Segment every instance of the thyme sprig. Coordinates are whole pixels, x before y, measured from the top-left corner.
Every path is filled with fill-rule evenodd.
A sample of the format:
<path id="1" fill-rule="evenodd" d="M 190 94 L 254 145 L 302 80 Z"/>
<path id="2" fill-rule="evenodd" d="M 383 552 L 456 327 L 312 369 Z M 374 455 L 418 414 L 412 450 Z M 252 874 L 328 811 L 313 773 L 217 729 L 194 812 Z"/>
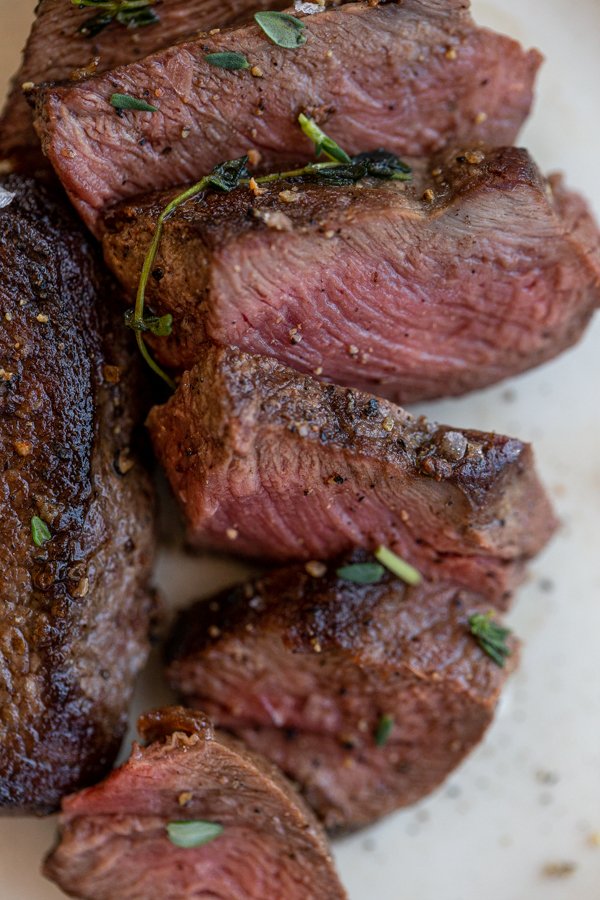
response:
<path id="1" fill-rule="evenodd" d="M 507 641 L 512 631 L 502 626 L 492 618 L 492 613 L 484 614 L 473 614 L 468 621 L 470 631 L 477 641 L 482 650 L 500 667 L 504 667 L 506 660 L 511 654 L 511 649 Z"/>
<path id="2" fill-rule="evenodd" d="M 159 22 L 159 17 L 152 7 L 157 0 L 71 0 L 72 5 L 80 9 L 87 8 L 98 10 L 97 14 L 86 20 L 78 29 L 78 33 L 86 37 L 95 37 L 114 21 L 131 29 L 151 25 Z"/>
<path id="3" fill-rule="evenodd" d="M 382 149 L 350 157 L 309 118 L 301 114 L 300 124 L 303 130 L 314 142 L 317 153 L 324 152 L 331 158 L 326 162 L 312 162 L 302 167 L 282 172 L 277 172 L 252 178 L 247 168 L 248 156 L 225 162 L 215 167 L 211 173 L 172 199 L 159 215 L 153 236 L 145 257 L 140 276 L 134 309 L 125 313 L 125 324 L 134 329 L 139 349 L 150 368 L 174 390 L 176 385 L 169 375 L 156 363 L 145 344 L 144 332 L 149 331 L 156 335 L 166 335 L 170 333 L 172 321 L 168 316 L 158 317 L 145 315 L 145 293 L 160 245 L 165 223 L 180 206 L 212 189 L 228 193 L 238 187 L 249 185 L 251 180 L 256 184 L 264 184 L 285 180 L 302 179 L 335 186 L 342 186 L 355 183 L 368 176 L 386 180 L 407 181 L 411 179 L 411 168 L 394 155 Z"/>

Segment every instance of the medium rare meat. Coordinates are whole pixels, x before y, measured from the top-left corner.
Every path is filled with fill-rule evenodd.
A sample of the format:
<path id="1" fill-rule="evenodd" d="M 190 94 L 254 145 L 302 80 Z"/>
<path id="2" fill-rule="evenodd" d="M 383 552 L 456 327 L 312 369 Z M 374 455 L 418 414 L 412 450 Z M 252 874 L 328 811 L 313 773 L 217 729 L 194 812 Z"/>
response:
<path id="1" fill-rule="evenodd" d="M 204 715 L 179 708 L 168 708 L 142 716 L 137 725 L 148 746 L 134 745 L 129 760 L 103 783 L 64 800 L 59 823 L 59 843 L 46 861 L 45 874 L 71 896 L 91 900 L 183 900 L 187 898 L 223 898 L 227 900 L 264 900 L 271 897 L 292 900 L 343 900 L 346 895 L 337 878 L 323 832 L 298 795 L 275 767 L 227 736 L 217 735 Z M 184 821 L 212 830 L 212 839 L 198 846 L 180 846 L 188 835 Z M 170 839 L 179 831 L 179 846 Z"/>
<path id="2" fill-rule="evenodd" d="M 453 579 L 502 603 L 522 572 L 523 562 L 540 550 L 554 530 L 555 518 L 535 472 L 531 446 L 504 436 L 438 426 L 367 394 L 320 383 L 281 366 L 276 361 L 209 345 L 166 405 L 152 408 L 148 422 L 155 449 L 185 514 L 190 542 L 198 546 L 284 561 L 330 558 L 357 545 L 372 549 L 382 543 L 413 564 L 429 579 Z"/>
<path id="3" fill-rule="evenodd" d="M 131 28 L 114 21 L 96 34 L 82 35 L 79 30 L 100 13 L 89 7 L 77 8 L 67 0 L 40 0 L 36 9 L 36 17 L 24 51 L 22 65 L 14 77 L 8 100 L 0 121 L 0 159 L 10 159 L 19 171 L 35 171 L 49 166 L 41 152 L 39 141 L 33 127 L 32 114 L 22 88 L 23 84 L 47 81 L 78 80 L 86 75 L 98 73 L 141 58 L 201 30 L 223 25 L 246 18 L 254 9 L 277 6 L 264 0 L 165 0 L 154 7 L 159 22 L 146 26 Z"/>
<path id="4" fill-rule="evenodd" d="M 147 294 L 157 312 L 174 314 L 173 337 L 154 339 L 154 351 L 165 365 L 188 368 L 197 360 L 199 344 L 208 339 L 252 353 L 270 355 L 299 370 L 407 403 L 481 388 L 547 360 L 578 340 L 600 300 L 600 234 L 583 200 L 565 189 L 557 178 L 548 184 L 524 150 L 506 148 L 485 152 L 468 150 L 414 169 L 413 184 L 366 180 L 356 185 L 340 187 L 286 181 L 264 186 L 259 197 L 243 186 L 229 194 L 214 192 L 179 209 L 167 222 Z M 105 259 L 131 295 L 135 295 L 143 260 L 159 215 L 171 196 L 155 195 L 119 206 L 108 218 L 104 241 Z"/>
<path id="5" fill-rule="evenodd" d="M 91 228 L 100 230 L 100 213 L 116 202 L 138 194 L 196 180 L 226 158 L 240 157 L 249 150 L 259 151 L 263 167 L 271 169 L 313 158 L 313 145 L 298 132 L 297 114 L 308 110 L 350 154 L 382 146 L 399 155 L 426 155 L 442 147 L 482 141 L 497 145 L 512 143 L 531 106 L 533 81 L 542 57 L 535 51 L 525 52 L 515 41 L 473 25 L 466 0 L 405 0 L 377 6 L 369 2 L 351 3 L 302 18 L 307 42 L 295 51 L 276 46 L 256 24 L 210 34 L 72 86 L 50 86 L 37 91 L 37 126 L 45 151 L 82 216 Z M 154 113 L 127 112 L 119 116 L 108 101 L 115 91 L 150 100 L 159 110 Z M 228 51 L 242 52 L 253 68 L 230 72 L 207 63 L 206 54 Z"/>
<path id="6" fill-rule="evenodd" d="M 72 212 L 32 180 L 11 176 L 0 179 L 1 190 L 15 195 L 0 211 L 0 496 L 0 598 L 0 812 L 51 812 L 64 794 L 99 779 L 112 764 L 126 726 L 127 706 L 134 678 L 147 657 L 149 625 L 154 605 L 148 586 L 154 544 L 152 491 L 138 452 L 136 432 L 143 381 L 138 377 L 137 356 L 122 328 L 115 286 L 109 283 Z"/>
<path id="7" fill-rule="evenodd" d="M 450 583 L 424 584 L 412 589 L 388 574 L 379 583 L 360 585 L 336 576 L 339 565 L 356 569 L 369 560 L 363 552 L 326 566 L 315 563 L 291 566 L 196 604 L 179 615 L 168 649 L 168 679 L 188 704 L 205 709 L 218 726 L 229 729 L 276 762 L 292 779 L 329 830 L 346 830 L 363 826 L 398 808 L 415 802 L 437 787 L 479 741 L 489 724 L 508 670 L 498 667 L 475 641 L 468 626 L 471 615 L 489 612 L 483 599 Z"/>

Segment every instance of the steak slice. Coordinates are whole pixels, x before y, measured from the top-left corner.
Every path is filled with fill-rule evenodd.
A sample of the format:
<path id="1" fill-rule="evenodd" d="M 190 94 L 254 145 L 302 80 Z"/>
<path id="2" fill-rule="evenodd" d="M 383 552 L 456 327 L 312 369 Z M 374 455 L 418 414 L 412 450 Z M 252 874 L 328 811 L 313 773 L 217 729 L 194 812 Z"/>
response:
<path id="1" fill-rule="evenodd" d="M 240 157 L 251 149 L 259 152 L 267 170 L 313 158 L 313 145 L 298 131 L 297 116 L 304 109 L 325 124 L 329 134 L 351 154 L 381 146 L 401 155 L 426 155 L 442 147 L 482 141 L 497 145 L 512 143 L 531 106 L 533 82 L 542 57 L 535 51 L 525 52 L 516 42 L 473 24 L 466 0 L 406 0 L 377 6 L 367 2 L 350 3 L 302 18 L 308 41 L 295 51 L 274 45 L 256 24 L 209 34 L 78 84 L 41 87 L 37 92 L 37 127 L 46 153 L 85 221 L 98 232 L 101 212 L 124 198 L 196 180 L 226 158 Z M 108 101 L 114 91 L 150 99 L 160 110 L 154 114 L 131 112 L 118 115 Z M 227 71 L 206 63 L 206 53 L 234 51 L 244 54 L 261 77 L 253 77 L 251 70 Z"/>
<path id="2" fill-rule="evenodd" d="M 13 175 L 0 179 L 1 188 L 16 195 L 0 212 L 0 498 L 0 747 L 0 812 L 48 812 L 57 807 L 63 794 L 98 780 L 111 766 L 124 733 L 133 680 L 147 657 L 149 624 L 155 603 L 148 589 L 154 546 L 152 490 L 137 448 L 142 388 L 135 351 L 124 332 L 114 285 L 109 282 L 72 211 L 34 181 Z"/>
<path id="3" fill-rule="evenodd" d="M 49 168 L 41 152 L 39 140 L 33 127 L 32 113 L 22 89 L 22 84 L 44 81 L 78 80 L 91 72 L 98 73 L 138 59 L 202 30 L 245 19 L 253 10 L 278 5 L 263 0 L 166 0 L 154 8 L 160 20 L 157 24 L 132 29 L 114 22 L 94 36 L 82 36 L 78 30 L 96 14 L 92 8 L 77 8 L 67 0 L 39 0 L 31 33 L 24 50 L 22 64 L 13 79 L 8 99 L 0 121 L 0 158 L 10 159 L 17 171 L 35 171 Z"/>
<path id="4" fill-rule="evenodd" d="M 426 583 L 412 589 L 388 574 L 378 584 L 360 585 L 336 576 L 338 566 L 365 563 L 369 555 L 360 552 L 319 569 L 312 564 L 291 566 L 193 605 L 178 617 L 168 648 L 168 680 L 188 704 L 204 708 L 219 727 L 228 728 L 273 760 L 301 787 L 302 793 L 329 830 L 346 830 L 364 826 L 397 808 L 414 803 L 437 787 L 480 740 L 490 722 L 508 670 L 499 667 L 480 649 L 469 631 L 469 616 L 489 610 L 482 597 L 462 590 L 453 583 Z"/>
<path id="5" fill-rule="evenodd" d="M 486 152 L 467 150 L 416 168 L 412 185 L 368 180 L 352 186 L 340 187 L 286 181 L 264 186 L 260 197 L 243 187 L 229 194 L 213 192 L 179 209 L 166 224 L 147 297 L 157 311 L 174 315 L 173 337 L 154 339 L 154 350 L 166 366 L 188 368 L 197 360 L 199 344 L 208 339 L 253 353 L 275 356 L 280 362 L 340 384 L 361 388 L 405 403 L 478 389 L 542 363 L 577 341 L 600 302 L 600 234 L 584 201 L 554 178 L 552 190 L 524 149 L 506 148 Z M 104 242 L 105 259 L 131 295 L 135 294 L 143 259 L 160 214 L 171 195 L 155 195 L 119 206 L 108 216 Z M 433 186 L 437 196 L 432 203 L 424 192 Z"/>
<path id="6" fill-rule="evenodd" d="M 555 518 L 535 472 L 531 447 L 513 438 L 474 431 L 458 431 L 417 419 L 400 408 L 366 394 L 321 383 L 283 367 L 274 360 L 209 346 L 166 404 L 151 410 L 148 422 L 155 449 L 184 512 L 193 545 L 282 561 L 329 558 L 359 545 L 371 549 L 382 543 L 415 565 L 428 579 L 452 579 L 502 603 L 517 580 L 525 561 L 540 550 L 554 530 Z"/>
<path id="7" fill-rule="evenodd" d="M 271 897 L 292 900 L 343 900 L 346 895 L 338 880 L 323 832 L 297 793 L 274 766 L 227 736 L 216 735 L 205 715 L 180 708 L 169 708 L 146 714 L 137 722 L 141 734 L 149 743 L 143 748 L 134 743 L 130 759 L 99 785 L 64 800 L 59 823 L 59 843 L 47 859 L 43 872 L 69 895 L 94 900 L 181 900 L 204 897 L 232 900 L 264 900 Z M 185 848 L 172 844 L 166 828 L 169 822 L 204 821 L 222 826 L 222 833 L 200 846 Z"/>

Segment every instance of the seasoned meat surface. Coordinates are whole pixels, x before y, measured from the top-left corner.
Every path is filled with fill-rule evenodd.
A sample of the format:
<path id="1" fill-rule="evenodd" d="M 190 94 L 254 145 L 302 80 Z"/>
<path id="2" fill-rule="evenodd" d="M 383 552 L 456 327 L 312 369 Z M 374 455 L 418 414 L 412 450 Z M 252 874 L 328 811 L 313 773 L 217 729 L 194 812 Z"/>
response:
<path id="1" fill-rule="evenodd" d="M 147 296 L 157 313 L 174 315 L 172 337 L 154 339 L 154 350 L 166 367 L 191 368 L 205 339 L 254 353 L 275 356 L 280 362 L 332 382 L 371 391 L 402 403 L 462 393 L 495 383 L 555 356 L 579 338 L 600 302 L 600 233 L 583 199 L 565 189 L 559 178 L 547 183 L 525 150 L 503 148 L 494 150 L 462 150 L 414 167 L 412 184 L 368 180 L 343 188 L 289 180 L 263 185 L 257 197 L 245 186 L 227 194 L 215 191 L 180 208 L 166 223 Z M 131 296 L 135 294 L 144 258 L 161 212 L 173 195 L 169 193 L 126 202 L 108 215 L 103 240 L 105 259 Z"/>
<path id="2" fill-rule="evenodd" d="M 383 543 L 414 564 L 427 578 L 453 580 L 504 603 L 526 560 L 539 551 L 555 529 L 555 518 L 535 471 L 531 446 L 505 436 L 438 426 L 368 394 L 323 384 L 265 358 L 250 356 L 237 350 L 206 346 L 197 365 L 183 376 L 178 390 L 165 405 L 152 408 L 148 421 L 154 447 L 184 512 L 192 545 L 283 561 L 329 558 L 357 546 L 371 549 Z"/>
<path id="3" fill-rule="evenodd" d="M 439 785 L 481 738 L 491 720 L 502 685 L 515 660 L 515 643 L 508 668 L 499 668 L 475 642 L 468 625 L 470 615 L 489 612 L 483 598 L 447 582 L 410 588 L 388 573 L 377 584 L 359 585 L 336 575 L 336 569 L 370 562 L 368 554 L 361 552 L 325 565 L 315 562 L 287 567 L 199 602 L 180 614 L 168 646 L 168 679 L 187 704 L 205 709 L 218 726 L 229 729 L 277 763 L 298 785 L 327 828 L 338 831 L 364 826 L 397 808 L 416 802 Z"/>
<path id="4" fill-rule="evenodd" d="M 137 426 L 141 412 L 142 385 L 134 352 L 124 330 L 115 287 L 105 276 L 81 228 L 63 202 L 31 180 L 9 175 L 0 180 L 2 190 L 15 194 L 10 204 L 0 209 L 0 498 L 0 747 L 0 812 L 51 812 L 64 794 L 99 779 L 111 767 L 124 731 L 132 682 L 147 656 L 149 625 L 154 605 L 148 586 L 154 543 L 152 490 L 138 450 Z"/>
<path id="5" fill-rule="evenodd" d="M 297 793 L 274 766 L 225 735 L 217 734 L 203 714 L 180 708 L 169 708 L 142 715 L 138 726 L 148 746 L 134 744 L 130 758 L 102 784 L 65 799 L 59 822 L 59 843 L 46 861 L 45 874 L 71 896 L 91 900 L 181 900 L 188 898 L 223 898 L 227 900 L 264 900 L 271 897 L 292 900 L 344 900 L 346 894 L 339 883 L 322 830 Z M 172 822 L 199 821 L 221 826 L 222 832 L 200 846 L 183 848 L 171 842 L 166 828 Z"/>
<path id="6" fill-rule="evenodd" d="M 315 149 L 299 130 L 296 117 L 304 110 L 317 119 L 331 137 L 352 154 L 384 146 L 397 154 L 427 155 L 443 147 L 484 142 L 497 145 L 512 143 L 530 109 L 534 78 L 542 57 L 535 51 L 525 52 L 515 41 L 474 25 L 465 0 L 405 0 L 377 6 L 369 2 L 350 3 L 312 15 L 300 16 L 305 27 L 306 44 L 292 51 L 275 45 L 255 23 L 208 34 L 96 77 L 68 86 L 49 86 L 36 91 L 37 127 L 46 154 L 87 224 L 99 232 L 101 212 L 122 199 L 196 180 L 225 159 L 240 157 L 250 150 L 259 151 L 262 169 L 271 170 L 311 159 Z M 119 116 L 108 101 L 115 91 L 149 99 L 159 108 L 155 113 L 126 112 Z M 227 51 L 243 53 L 252 68 L 231 72 L 207 63 L 206 54 Z"/>
<path id="7" fill-rule="evenodd" d="M 277 4 L 259 0 L 164 0 L 153 8 L 160 21 L 147 26 L 132 28 L 114 21 L 96 34 L 83 35 L 78 31 L 99 14 L 92 7 L 78 8 L 66 0 L 39 0 L 31 33 L 23 52 L 22 65 L 14 77 L 8 99 L 0 121 L 0 159 L 10 159 L 18 171 L 43 172 L 50 167 L 42 155 L 39 140 L 33 127 L 32 113 L 21 85 L 45 81 L 77 81 L 91 74 L 97 74 L 123 64 L 132 62 L 204 29 L 225 25 L 247 18 L 253 10 L 263 7 L 276 8 Z"/>

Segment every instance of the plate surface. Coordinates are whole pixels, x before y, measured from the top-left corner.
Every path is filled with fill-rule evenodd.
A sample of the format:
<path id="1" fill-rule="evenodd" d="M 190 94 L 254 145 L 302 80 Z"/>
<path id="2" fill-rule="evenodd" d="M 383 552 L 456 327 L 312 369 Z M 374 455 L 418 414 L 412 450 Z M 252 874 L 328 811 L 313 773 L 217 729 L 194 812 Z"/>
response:
<path id="1" fill-rule="evenodd" d="M 462 400 L 429 405 L 420 409 L 445 422 L 514 434 L 535 443 L 539 464 L 563 522 L 560 533 L 534 567 L 510 620 L 525 642 L 521 669 L 509 684 L 495 723 L 483 744 L 438 792 L 417 806 L 388 818 L 384 823 L 334 846 L 341 874 L 352 900 L 600 900 L 600 423 L 600 324 L 598 320 L 578 348 L 535 372 Z M 542 49 L 547 59 L 540 78 L 535 114 L 521 139 L 545 170 L 566 169 L 570 184 L 585 191 L 600 217 L 600 52 L 600 3 L 596 0 L 473 0 L 475 18 Z M 0 897 L 15 900 L 50 900 L 64 895 L 38 875 L 39 862 L 53 840 L 54 820 L 13 819 L 0 821 Z M 236 564 L 186 557 L 173 550 L 162 552 L 157 581 L 174 607 L 236 580 L 244 570 Z M 32 0 L 0 0 L 0 87 L 16 67 L 34 6 Z M 138 686 L 136 711 L 168 700 L 156 660 Z M 572 863 L 575 869 L 565 878 L 552 878 L 543 870 L 555 863 Z"/>

